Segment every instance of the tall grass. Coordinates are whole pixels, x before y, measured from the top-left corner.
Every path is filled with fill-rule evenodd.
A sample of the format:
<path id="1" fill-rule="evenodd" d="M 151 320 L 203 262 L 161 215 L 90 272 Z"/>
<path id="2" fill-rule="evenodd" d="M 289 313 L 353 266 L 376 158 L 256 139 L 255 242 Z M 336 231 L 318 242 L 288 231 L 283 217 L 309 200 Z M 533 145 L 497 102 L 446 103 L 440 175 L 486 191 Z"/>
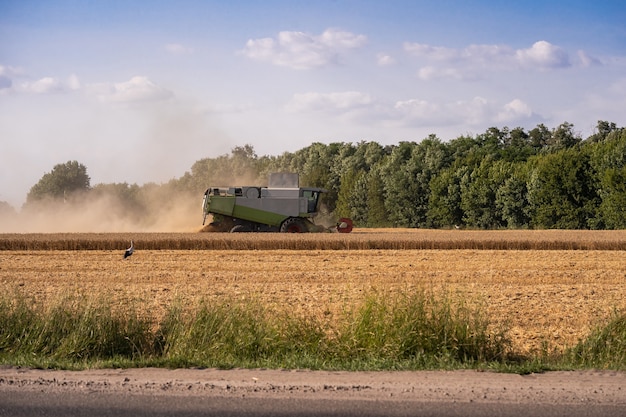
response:
<path id="1" fill-rule="evenodd" d="M 374 293 L 367 296 L 359 306 L 347 311 L 334 323 L 324 323 L 312 317 L 300 317 L 271 310 L 258 303 L 204 302 L 195 308 L 187 307 L 181 302 L 171 306 L 160 321 L 138 315 L 133 308 L 121 310 L 103 297 L 93 300 L 63 299 L 48 307 L 39 306 L 22 294 L 0 295 L 0 363 L 25 366 L 74 368 L 106 366 L 217 367 L 221 368 L 244 367 L 331 369 L 353 370 L 487 368 L 525 372 L 529 369 L 545 369 L 550 366 L 587 367 L 626 369 L 626 317 L 618 317 L 604 329 L 600 329 L 584 342 L 546 365 L 545 359 L 519 357 L 511 348 L 506 329 L 494 330 L 479 308 L 470 308 L 464 302 L 435 298 L 419 290 L 393 299 Z"/>
<path id="2" fill-rule="evenodd" d="M 203 302 L 195 311 L 187 312 L 178 306 L 169 310 L 158 332 L 158 338 L 164 342 L 163 360 L 170 363 L 215 367 L 285 367 L 290 368 L 315 366 L 323 352 L 326 337 L 322 328 L 316 321 L 308 318 L 297 318 L 283 312 L 277 313 L 264 309 L 260 304 L 252 302 L 244 304 L 221 302 Z"/>
<path id="3" fill-rule="evenodd" d="M 506 361 L 510 353 L 510 343 L 503 329 L 490 333 L 488 319 L 477 309 L 471 309 L 461 301 L 455 302 L 447 298 L 441 299 L 418 291 L 392 300 L 382 296 L 369 296 L 365 301 L 342 325 L 338 333 L 336 347 L 340 349 L 336 353 L 343 363 L 361 359 L 365 362 L 381 362 L 390 365 L 406 363 L 413 367 L 428 367 L 470 365 L 481 363 Z"/>
<path id="4" fill-rule="evenodd" d="M 596 328 L 591 335 L 566 352 L 566 360 L 571 362 L 572 366 L 588 368 L 613 369 L 617 370 L 626 368 L 626 315 L 617 315 L 604 326 Z"/>
<path id="5" fill-rule="evenodd" d="M 132 361 L 152 356 L 157 353 L 150 330 L 151 324 L 149 320 L 142 319 L 130 309 L 122 313 L 115 313 L 112 304 L 105 298 L 85 302 L 76 299 L 64 298 L 50 307 L 38 306 L 21 294 L 17 293 L 12 295 L 4 295 L 0 300 L 0 357 L 2 361 L 17 364 L 31 364 L 42 366 L 47 363 L 54 363 L 58 366 L 69 366 L 96 361 L 124 358 Z"/>

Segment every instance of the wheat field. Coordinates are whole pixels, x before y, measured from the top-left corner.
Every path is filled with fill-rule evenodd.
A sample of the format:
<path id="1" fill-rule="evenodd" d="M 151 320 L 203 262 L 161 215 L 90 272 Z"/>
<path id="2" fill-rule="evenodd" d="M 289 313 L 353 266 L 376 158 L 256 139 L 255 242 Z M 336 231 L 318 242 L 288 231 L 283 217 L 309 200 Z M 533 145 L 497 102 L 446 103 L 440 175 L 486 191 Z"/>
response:
<path id="1" fill-rule="evenodd" d="M 265 250 L 288 249 L 294 250 L 387 249 L 483 249 L 553 250 L 560 249 L 583 250 L 626 250 L 626 231 L 522 230 L 518 231 L 437 230 L 423 229 L 355 229 L 351 234 L 327 233 L 285 234 L 273 233 L 237 233 L 233 234 L 223 233 L 30 233 L 26 234 L 12 233 L 0 234 L 0 251 L 9 250 L 118 250 L 124 248 L 132 239 L 143 249 L 207 250 L 211 249 L 220 250 L 228 249 L 239 250 Z"/>
<path id="2" fill-rule="evenodd" d="M 626 312 L 626 235 L 623 231 L 603 232 L 524 231 L 514 232 L 361 230 L 349 235 L 329 234 L 288 235 L 280 234 L 74 234 L 0 235 L 0 290 L 7 294 L 15 292 L 29 296 L 37 303 L 48 303 L 65 298 L 76 301 L 101 295 L 113 298 L 121 310 L 130 305 L 139 306 L 145 315 L 157 319 L 174 303 L 191 307 L 201 301 L 214 299 L 259 302 L 272 309 L 314 316 L 330 325 L 372 293 L 391 298 L 416 289 L 478 306 L 490 317 L 493 326 L 507 326 L 516 351 L 522 354 L 571 346 L 614 314 Z M 132 257 L 123 260 L 122 255 L 131 238 L 138 249 Z"/>

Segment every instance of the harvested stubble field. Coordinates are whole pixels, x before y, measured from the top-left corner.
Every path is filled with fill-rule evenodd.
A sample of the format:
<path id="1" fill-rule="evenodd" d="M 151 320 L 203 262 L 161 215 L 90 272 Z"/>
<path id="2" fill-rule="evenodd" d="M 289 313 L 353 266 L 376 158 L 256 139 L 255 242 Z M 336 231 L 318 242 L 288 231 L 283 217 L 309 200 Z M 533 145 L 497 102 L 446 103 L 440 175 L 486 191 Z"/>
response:
<path id="1" fill-rule="evenodd" d="M 334 234 L 287 235 L 283 234 L 0 234 L 0 290 L 6 294 L 16 291 L 34 297 L 37 302 L 50 303 L 66 298 L 77 299 L 105 296 L 114 299 L 121 309 L 131 305 L 156 319 L 174 303 L 191 307 L 200 301 L 212 299 L 259 302 L 271 309 L 314 316 L 331 325 L 343 312 L 359 304 L 371 293 L 391 297 L 415 289 L 480 306 L 495 326 L 507 325 L 516 350 L 523 354 L 572 346 L 595 326 L 603 324 L 616 312 L 626 312 L 626 232 L 556 231 L 498 231 L 368 230 L 362 229 L 348 235 Z M 122 254 L 131 239 L 135 240 L 136 252 L 131 258 L 122 261 Z"/>

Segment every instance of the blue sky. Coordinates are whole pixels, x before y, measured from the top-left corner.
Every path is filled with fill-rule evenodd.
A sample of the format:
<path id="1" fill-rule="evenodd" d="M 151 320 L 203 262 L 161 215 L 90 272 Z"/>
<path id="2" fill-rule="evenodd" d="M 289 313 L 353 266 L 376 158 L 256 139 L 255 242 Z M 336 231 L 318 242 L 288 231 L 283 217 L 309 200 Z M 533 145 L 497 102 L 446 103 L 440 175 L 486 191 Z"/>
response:
<path id="1" fill-rule="evenodd" d="M 406 140 L 419 141 L 432 133 L 445 141 L 462 135 L 483 133 L 489 126 L 534 128 L 540 122 L 552 129 L 567 120 L 584 138 L 592 133 L 599 119 L 626 126 L 626 7 L 622 1 L 328 1 L 70 1 L 0 0 L 0 198 L 19 208 L 31 186 L 56 164 L 75 159 L 86 165 L 93 185 L 102 182 L 156 183 L 182 176 L 196 160 L 228 153 L 233 147 L 251 143 L 259 155 L 279 155 L 314 143 L 374 141 L 387 145 Z"/>

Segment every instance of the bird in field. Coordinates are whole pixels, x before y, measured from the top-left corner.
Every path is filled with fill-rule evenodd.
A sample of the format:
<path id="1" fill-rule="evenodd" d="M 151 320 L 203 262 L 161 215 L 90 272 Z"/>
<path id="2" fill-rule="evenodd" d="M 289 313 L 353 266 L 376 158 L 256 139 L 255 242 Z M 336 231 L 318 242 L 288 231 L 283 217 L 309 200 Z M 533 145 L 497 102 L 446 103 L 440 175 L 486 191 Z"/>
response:
<path id="1" fill-rule="evenodd" d="M 129 257 L 133 254 L 134 250 L 134 244 L 132 240 L 131 239 L 131 243 L 129 248 L 125 250 L 124 256 L 124 260 L 125 259 Z"/>

